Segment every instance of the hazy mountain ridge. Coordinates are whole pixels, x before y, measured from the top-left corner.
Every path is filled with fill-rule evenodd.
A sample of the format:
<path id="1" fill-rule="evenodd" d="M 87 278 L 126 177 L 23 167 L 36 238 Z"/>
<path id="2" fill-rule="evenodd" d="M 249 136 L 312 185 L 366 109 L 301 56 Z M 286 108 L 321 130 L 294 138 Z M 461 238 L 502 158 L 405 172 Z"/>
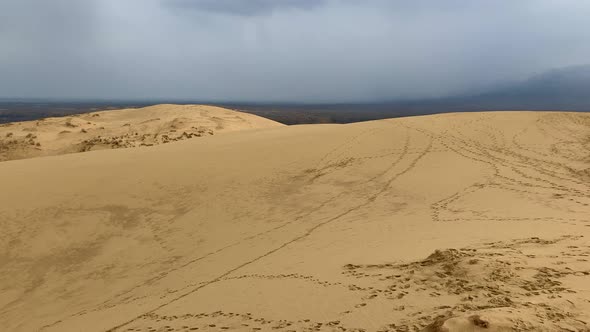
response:
<path id="1" fill-rule="evenodd" d="M 533 76 L 525 81 L 479 95 L 468 98 L 468 100 L 481 103 L 491 108 L 530 109 L 550 109 L 586 111 L 590 109 L 590 65 L 582 65 L 562 68 L 552 70 Z"/>

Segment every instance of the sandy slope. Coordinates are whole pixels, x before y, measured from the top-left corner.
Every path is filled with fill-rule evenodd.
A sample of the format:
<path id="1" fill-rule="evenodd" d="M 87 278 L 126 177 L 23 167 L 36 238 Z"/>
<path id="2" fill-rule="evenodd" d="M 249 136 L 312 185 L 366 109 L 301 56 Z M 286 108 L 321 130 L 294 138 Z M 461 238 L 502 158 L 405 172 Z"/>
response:
<path id="1" fill-rule="evenodd" d="M 435 115 L 342 125 L 311 125 L 238 132 L 140 149 L 109 150 L 0 163 L 0 246 L 0 326 L 9 331 L 420 331 L 589 331 L 590 319 L 590 114 L 509 112 Z"/>
<path id="2" fill-rule="evenodd" d="M 96 112 L 78 115 L 4 124 L 0 124 L 0 161 L 2 161 L 103 149 L 112 149 L 155 145 L 197 137 L 209 136 L 217 133 L 256 128 L 268 128 L 282 125 L 276 122 L 250 114 L 233 111 L 217 107 L 201 105 L 157 105 L 143 108 Z"/>

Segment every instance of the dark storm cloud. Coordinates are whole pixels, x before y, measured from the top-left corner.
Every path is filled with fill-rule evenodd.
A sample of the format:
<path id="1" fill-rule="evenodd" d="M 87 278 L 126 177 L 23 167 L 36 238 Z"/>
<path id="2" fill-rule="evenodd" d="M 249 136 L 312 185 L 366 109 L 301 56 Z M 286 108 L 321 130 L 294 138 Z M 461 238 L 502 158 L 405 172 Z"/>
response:
<path id="1" fill-rule="evenodd" d="M 248 16 L 263 15 L 271 13 L 276 10 L 293 9 L 310 10 L 321 5 L 326 1 L 322 0 L 238 0 L 171 0 L 166 4 L 172 7 L 177 7 L 181 9 L 190 9 L 225 14 Z"/>
<path id="2" fill-rule="evenodd" d="M 358 101 L 439 96 L 483 90 L 507 82 L 522 80 L 549 69 L 590 62 L 590 2 L 570 0 L 480 0 L 423 0 L 405 1 L 383 0 L 123 0 L 1 0 L 0 5 L 0 97 L 188 98 L 205 100 L 294 101 Z"/>

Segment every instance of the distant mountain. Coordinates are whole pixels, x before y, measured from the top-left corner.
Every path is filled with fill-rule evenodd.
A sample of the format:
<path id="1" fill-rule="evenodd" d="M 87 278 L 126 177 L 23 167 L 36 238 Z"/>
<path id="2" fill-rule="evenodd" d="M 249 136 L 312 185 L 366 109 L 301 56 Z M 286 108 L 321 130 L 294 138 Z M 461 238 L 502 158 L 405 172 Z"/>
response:
<path id="1" fill-rule="evenodd" d="M 552 70 L 532 77 L 525 81 L 478 95 L 465 98 L 450 98 L 452 99 L 487 108 L 500 109 L 540 109 L 579 110 L 590 111 L 590 65 L 584 65 Z"/>

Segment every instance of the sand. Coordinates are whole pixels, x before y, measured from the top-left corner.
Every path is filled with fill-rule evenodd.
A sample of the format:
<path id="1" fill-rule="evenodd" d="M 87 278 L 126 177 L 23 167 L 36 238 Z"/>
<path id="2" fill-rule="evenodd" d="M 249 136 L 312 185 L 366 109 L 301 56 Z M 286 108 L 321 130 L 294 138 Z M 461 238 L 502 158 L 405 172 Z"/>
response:
<path id="1" fill-rule="evenodd" d="M 341 125 L 306 125 L 239 131 L 144 148 L 105 150 L 0 163 L 0 326 L 7 331 L 528 331 L 590 331 L 590 113 L 495 112 L 432 115 Z"/>
<path id="2" fill-rule="evenodd" d="M 282 125 L 274 121 L 249 114 L 212 106 L 198 105 L 169 105 L 165 104 L 141 108 L 110 111 L 103 111 L 63 117 L 46 118 L 40 120 L 0 124 L 0 161 L 12 160 L 104 149 L 113 149 L 152 146 L 186 139 L 209 136 L 214 134 L 248 129 L 270 128 Z"/>

